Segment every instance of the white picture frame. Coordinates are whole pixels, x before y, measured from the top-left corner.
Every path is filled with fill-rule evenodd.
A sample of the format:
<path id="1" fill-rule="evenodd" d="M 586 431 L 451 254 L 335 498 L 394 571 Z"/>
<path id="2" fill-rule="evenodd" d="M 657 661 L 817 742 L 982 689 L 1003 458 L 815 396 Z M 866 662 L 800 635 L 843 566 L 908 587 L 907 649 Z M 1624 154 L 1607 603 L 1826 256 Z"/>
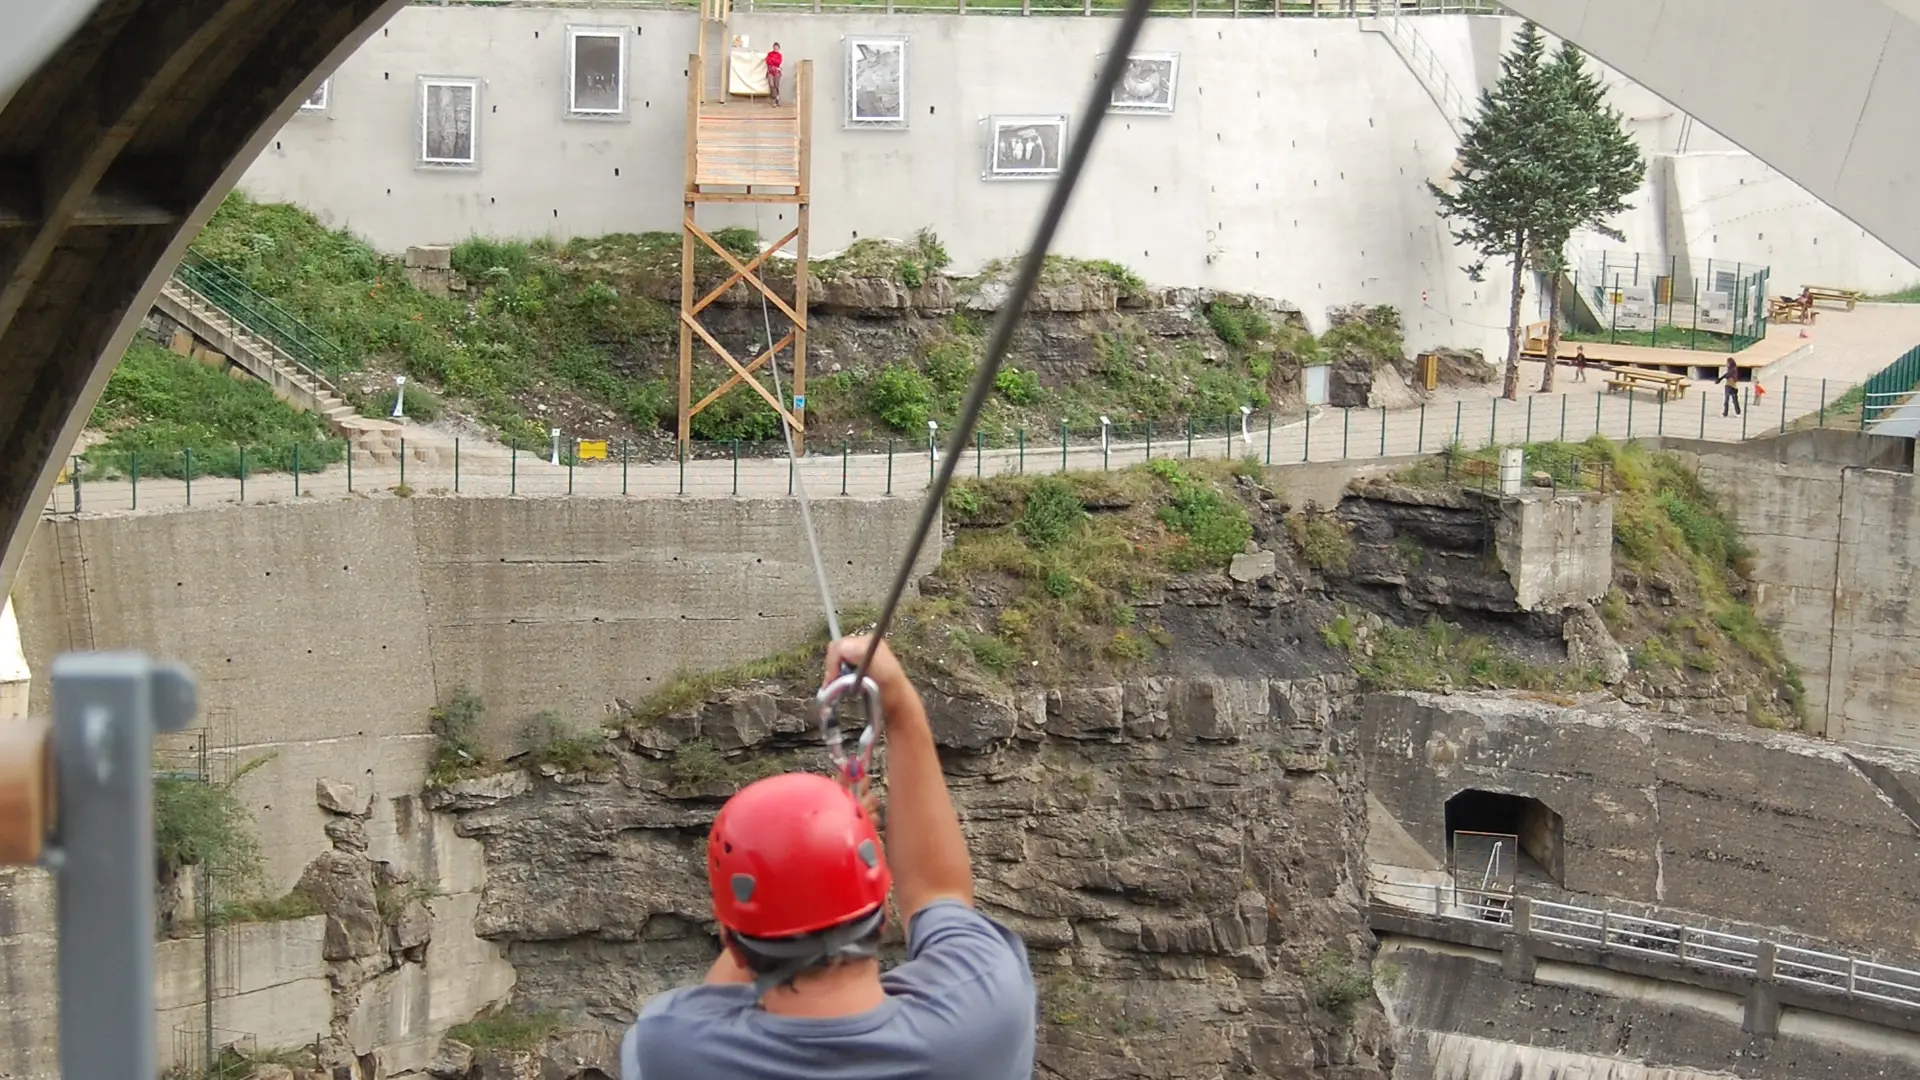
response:
<path id="1" fill-rule="evenodd" d="M 878 129 L 903 130 L 908 127 L 908 38 L 902 35 L 862 35 L 844 37 L 844 82 L 845 102 L 843 127 L 847 129 Z"/>
<path id="2" fill-rule="evenodd" d="M 324 113 L 328 111 L 330 103 L 330 90 L 331 76 L 320 82 L 315 89 L 300 105 L 298 111 L 305 114 Z"/>
<path id="3" fill-rule="evenodd" d="M 1051 179 L 1059 175 L 1067 145 L 1068 116 L 1062 114 L 1046 115 L 995 115 L 986 117 L 988 165 L 984 178 L 994 180 L 1032 180 Z"/>
<path id="4" fill-rule="evenodd" d="M 482 80 L 476 77 L 420 76 L 418 82 L 416 150 L 419 166 L 435 168 L 477 168 L 479 161 L 478 152 Z"/>
<path id="5" fill-rule="evenodd" d="M 1170 115 L 1174 112 L 1178 78 L 1179 56 L 1177 52 L 1129 53 L 1120 81 L 1116 84 L 1109 103 L 1109 112 Z"/>
<path id="6" fill-rule="evenodd" d="M 570 24 L 566 31 L 567 87 L 567 115 L 573 118 L 596 119 L 624 119 L 627 115 L 627 91 L 628 43 L 623 28 Z"/>

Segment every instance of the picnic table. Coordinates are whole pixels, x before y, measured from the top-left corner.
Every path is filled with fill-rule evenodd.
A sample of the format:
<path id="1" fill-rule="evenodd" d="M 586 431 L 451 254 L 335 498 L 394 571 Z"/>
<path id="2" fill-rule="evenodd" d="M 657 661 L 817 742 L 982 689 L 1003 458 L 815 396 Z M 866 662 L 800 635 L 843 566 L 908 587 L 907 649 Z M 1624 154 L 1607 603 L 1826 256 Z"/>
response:
<path id="1" fill-rule="evenodd" d="M 1798 297 L 1774 297 L 1769 299 L 1769 320 L 1775 322 L 1805 324 L 1810 325 L 1814 323 L 1818 314 L 1809 295 L 1803 294 Z"/>
<path id="2" fill-rule="evenodd" d="M 1606 384 L 1609 393 L 1645 390 L 1654 392 L 1660 401 L 1684 397 L 1690 380 L 1687 376 L 1667 373 L 1638 367 L 1617 367 L 1609 370 Z"/>
<path id="3" fill-rule="evenodd" d="M 1843 303 L 1848 311 L 1854 310 L 1858 302 L 1864 299 L 1862 291 L 1815 285 L 1807 285 L 1802 288 L 1801 301 L 1809 307 L 1815 303 L 1825 302 L 1832 303 Z"/>

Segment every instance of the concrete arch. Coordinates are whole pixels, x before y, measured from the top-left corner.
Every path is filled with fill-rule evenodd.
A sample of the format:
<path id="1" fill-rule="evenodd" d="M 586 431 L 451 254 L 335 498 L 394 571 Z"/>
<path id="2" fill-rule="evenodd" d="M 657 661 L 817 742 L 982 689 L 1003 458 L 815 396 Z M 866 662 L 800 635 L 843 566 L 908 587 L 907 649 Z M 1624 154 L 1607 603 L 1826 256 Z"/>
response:
<path id="1" fill-rule="evenodd" d="M 181 252 L 271 133 L 329 71 L 405 0 L 101 0 L 0 107 L 0 517 L 8 536 L 0 563 L 0 584 L 9 583 L 59 468 L 57 456 L 77 435 L 112 369 L 101 358 L 120 354 L 138 323 L 127 315 L 148 305 Z M 0 38 L 23 43 L 39 17 L 11 10 L 0 24 Z"/>

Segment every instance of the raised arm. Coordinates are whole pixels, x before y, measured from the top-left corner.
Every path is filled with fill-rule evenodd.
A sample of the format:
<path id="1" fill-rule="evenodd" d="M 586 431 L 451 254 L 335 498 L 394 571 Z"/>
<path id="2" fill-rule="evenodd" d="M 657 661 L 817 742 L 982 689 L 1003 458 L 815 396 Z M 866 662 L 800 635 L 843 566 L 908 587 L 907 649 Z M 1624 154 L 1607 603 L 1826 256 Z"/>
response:
<path id="1" fill-rule="evenodd" d="M 903 920 L 910 925 L 915 914 L 937 899 L 954 899 L 971 907 L 973 900 L 973 880 L 968 850 L 939 762 L 923 702 L 885 641 L 881 643 L 868 673 L 879 688 L 885 724 L 888 808 L 885 818 L 886 855 L 894 876 L 896 901 Z M 856 667 L 869 648 L 869 637 L 850 637 L 831 644 L 826 652 L 828 679 L 838 676 L 842 660 Z"/>

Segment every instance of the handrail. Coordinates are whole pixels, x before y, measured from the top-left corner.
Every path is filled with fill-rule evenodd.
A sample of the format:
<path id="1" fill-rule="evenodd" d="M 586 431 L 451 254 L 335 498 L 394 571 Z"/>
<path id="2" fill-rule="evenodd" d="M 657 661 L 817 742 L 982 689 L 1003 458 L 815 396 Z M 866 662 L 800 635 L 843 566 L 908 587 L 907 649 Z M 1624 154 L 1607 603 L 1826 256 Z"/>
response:
<path id="1" fill-rule="evenodd" d="M 1911 349 L 1889 365 L 1869 378 L 1863 388 L 1864 395 L 1862 417 L 1863 428 L 1877 421 L 1886 412 L 1895 409 L 1920 383 L 1920 347 Z"/>
<path id="2" fill-rule="evenodd" d="M 1401 20 L 1404 14 L 1426 14 L 1418 10 L 1411 12 L 1393 9 L 1389 4 L 1389 10 L 1380 15 L 1380 21 L 1386 24 L 1385 36 L 1440 109 L 1457 138 L 1465 138 L 1467 127 L 1474 113 L 1468 99 L 1457 87 L 1436 53 L 1414 26 Z"/>
<path id="3" fill-rule="evenodd" d="M 1379 15 L 1512 14 L 1496 0 L 1155 0 L 1155 16 L 1240 17 L 1370 18 Z M 740 0 L 737 6 L 745 13 L 764 11 L 823 14 L 933 14 L 1117 16 L 1125 5 L 1118 0 L 899 0 Z M 537 0 L 540 7 L 696 10 L 700 0 Z M 516 6 L 513 0 L 411 0 L 415 7 L 471 6 L 493 8 Z"/>
<path id="4" fill-rule="evenodd" d="M 176 281 L 233 319 L 236 323 L 272 344 L 284 359 L 326 391 L 336 390 L 326 371 L 339 372 L 346 368 L 346 354 L 341 347 L 253 288 L 232 271 L 190 249 L 173 275 Z"/>
<path id="5" fill-rule="evenodd" d="M 1687 924 L 1525 897 L 1526 904 L 1510 907 L 1497 904 L 1484 890 L 1464 889 L 1453 883 L 1396 882 L 1370 878 L 1370 891 L 1377 903 L 1434 917 L 1489 925 L 1518 935 L 1549 939 L 1608 951 L 1654 957 L 1684 964 L 1774 980 L 1920 1011 L 1920 972 L 1855 955 L 1824 952 Z M 1512 894 L 1500 894 L 1500 898 L 1511 902 Z"/>

